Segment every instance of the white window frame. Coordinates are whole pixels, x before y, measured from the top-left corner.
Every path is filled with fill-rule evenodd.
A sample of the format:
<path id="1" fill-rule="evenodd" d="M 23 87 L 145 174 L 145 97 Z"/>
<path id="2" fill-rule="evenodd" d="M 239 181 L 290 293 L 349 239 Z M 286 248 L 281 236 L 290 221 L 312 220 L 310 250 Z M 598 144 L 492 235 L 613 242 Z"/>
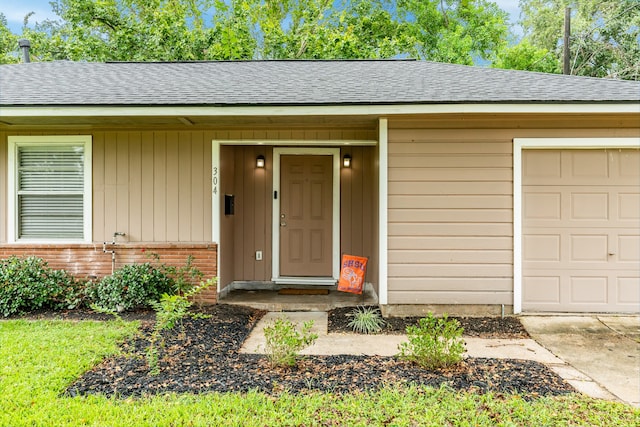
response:
<path id="1" fill-rule="evenodd" d="M 7 234 L 9 243 L 63 243 L 92 242 L 92 139 L 91 135 L 41 135 L 37 136 L 8 136 L 8 177 L 7 184 L 8 190 L 7 217 Z M 84 152 L 84 185 L 83 208 L 83 239 L 63 238 L 57 239 L 53 238 L 41 239 L 18 239 L 18 193 L 17 189 L 18 177 L 18 168 L 16 163 L 18 158 L 18 149 L 25 146 L 46 145 L 47 143 L 53 146 L 74 145 L 82 145 Z"/>

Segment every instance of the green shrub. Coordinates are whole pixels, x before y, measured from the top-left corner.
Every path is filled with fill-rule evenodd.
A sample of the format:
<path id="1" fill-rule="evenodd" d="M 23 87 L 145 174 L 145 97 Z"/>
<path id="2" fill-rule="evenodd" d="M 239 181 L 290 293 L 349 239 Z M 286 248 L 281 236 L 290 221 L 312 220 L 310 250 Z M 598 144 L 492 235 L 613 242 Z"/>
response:
<path id="1" fill-rule="evenodd" d="M 104 309 L 119 312 L 148 306 L 150 301 L 158 301 L 163 293 L 172 294 L 174 287 L 174 281 L 163 269 L 157 268 L 148 263 L 126 265 L 115 271 L 112 275 L 108 276 L 97 282 L 88 283 L 86 291 L 88 298 L 96 305 Z"/>
<path id="2" fill-rule="evenodd" d="M 26 312 L 43 308 L 76 308 L 82 301 L 82 295 L 81 284 L 63 270 L 54 270 L 48 267 L 47 263 L 42 259 L 35 257 L 20 258 L 12 255 L 7 259 L 0 260 L 0 312 L 4 316 Z"/>
<path id="3" fill-rule="evenodd" d="M 264 327 L 264 333 L 266 341 L 266 346 L 265 350 L 268 358 L 272 366 L 285 367 L 295 365 L 299 351 L 313 344 L 319 335 L 310 332 L 314 322 L 312 321 L 304 322 L 301 331 L 297 329 L 295 324 L 286 318 L 278 318 L 271 325 Z"/>
<path id="4" fill-rule="evenodd" d="M 464 342 L 462 338 L 463 330 L 457 320 L 453 319 L 449 320 L 446 314 L 439 318 L 430 313 L 427 317 L 420 319 L 417 326 L 408 326 L 406 330 L 409 341 L 401 343 L 398 347 L 400 351 L 399 358 L 413 362 L 426 369 L 436 369 L 451 366 L 461 361 L 464 350 Z"/>
<path id="5" fill-rule="evenodd" d="M 210 279 L 205 282 L 201 282 L 198 286 L 193 286 L 183 294 L 169 295 L 165 293 L 161 297 L 159 301 L 150 302 L 156 313 L 156 322 L 149 339 L 149 345 L 146 351 L 146 357 L 151 375 L 159 375 L 157 342 L 161 340 L 161 346 L 165 345 L 161 338 L 161 332 L 172 328 L 185 317 L 198 318 L 206 317 L 206 315 L 195 313 L 190 313 L 189 310 L 193 303 L 190 298 L 200 293 L 215 284 L 215 279 Z"/>
<path id="6" fill-rule="evenodd" d="M 351 312 L 352 319 L 349 323 L 349 326 L 357 333 L 371 334 L 381 331 L 385 324 L 380 311 L 378 307 L 366 307 L 358 307 Z"/>

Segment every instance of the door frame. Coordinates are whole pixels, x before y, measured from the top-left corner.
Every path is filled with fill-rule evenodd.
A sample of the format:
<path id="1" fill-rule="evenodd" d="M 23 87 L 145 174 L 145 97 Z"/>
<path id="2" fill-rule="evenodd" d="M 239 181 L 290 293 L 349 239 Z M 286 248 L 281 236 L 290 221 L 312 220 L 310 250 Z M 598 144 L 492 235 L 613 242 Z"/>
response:
<path id="1" fill-rule="evenodd" d="M 637 148 L 639 139 L 631 137 L 563 138 L 513 138 L 513 155 L 513 240 L 514 262 L 513 277 L 513 308 L 514 314 L 522 313 L 523 291 L 522 275 L 523 271 L 523 255 L 522 240 L 523 222 L 522 215 L 523 209 L 522 186 L 522 150 L 545 149 L 602 149 Z"/>
<path id="2" fill-rule="evenodd" d="M 332 277 L 292 277 L 280 276 L 280 197 L 274 198 L 272 205 L 273 212 L 272 219 L 272 282 L 279 284 L 290 284 L 331 285 L 335 284 L 339 277 L 340 249 L 340 148 L 310 147 L 273 147 L 273 188 L 274 194 L 280 194 L 280 159 L 282 155 L 331 155 L 333 160 L 332 164 L 333 168 L 332 180 L 333 193 L 332 202 Z"/>

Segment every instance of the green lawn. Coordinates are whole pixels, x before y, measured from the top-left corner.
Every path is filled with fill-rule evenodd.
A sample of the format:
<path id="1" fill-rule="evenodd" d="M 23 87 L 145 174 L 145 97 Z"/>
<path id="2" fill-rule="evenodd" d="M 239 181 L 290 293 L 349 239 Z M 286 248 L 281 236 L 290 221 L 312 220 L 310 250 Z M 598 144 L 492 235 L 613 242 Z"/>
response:
<path id="1" fill-rule="evenodd" d="M 118 351 L 117 342 L 137 330 L 137 323 L 0 320 L 0 426 L 189 426 L 356 425 L 381 425 L 408 426 L 412 425 L 545 426 L 579 425 L 596 426 L 625 426 L 640 425 L 640 410 L 621 404 L 594 400 L 577 395 L 558 398 L 546 398 L 527 402 L 517 396 L 472 395 L 440 389 L 391 387 L 375 393 L 340 396 L 318 393 L 300 395 L 284 394 L 274 397 L 259 393 L 240 394 L 236 393 L 193 395 L 168 395 L 137 399 L 120 400 L 94 396 L 71 398 L 59 396 L 68 384 L 107 355 Z"/>

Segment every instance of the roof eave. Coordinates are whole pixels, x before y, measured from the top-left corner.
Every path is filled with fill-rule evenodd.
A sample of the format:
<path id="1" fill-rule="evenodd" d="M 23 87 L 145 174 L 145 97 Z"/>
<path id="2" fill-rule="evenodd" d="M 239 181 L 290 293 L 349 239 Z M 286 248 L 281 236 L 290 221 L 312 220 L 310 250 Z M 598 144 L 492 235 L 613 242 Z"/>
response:
<path id="1" fill-rule="evenodd" d="M 402 114 L 490 113 L 491 114 L 528 113 L 532 114 L 541 113 L 573 114 L 640 113 L 640 100 L 636 102 L 619 101 L 615 102 L 545 102 L 525 103 L 517 102 L 483 103 L 374 104 L 362 105 L 241 105 L 227 106 L 195 105 L 153 105 L 135 106 L 131 105 L 35 106 L 1 106 L 0 111 L 0 118 L 17 117 L 161 117 L 189 116 L 198 117 L 208 116 L 212 117 L 239 116 L 313 116 L 364 115 L 381 117 Z"/>

